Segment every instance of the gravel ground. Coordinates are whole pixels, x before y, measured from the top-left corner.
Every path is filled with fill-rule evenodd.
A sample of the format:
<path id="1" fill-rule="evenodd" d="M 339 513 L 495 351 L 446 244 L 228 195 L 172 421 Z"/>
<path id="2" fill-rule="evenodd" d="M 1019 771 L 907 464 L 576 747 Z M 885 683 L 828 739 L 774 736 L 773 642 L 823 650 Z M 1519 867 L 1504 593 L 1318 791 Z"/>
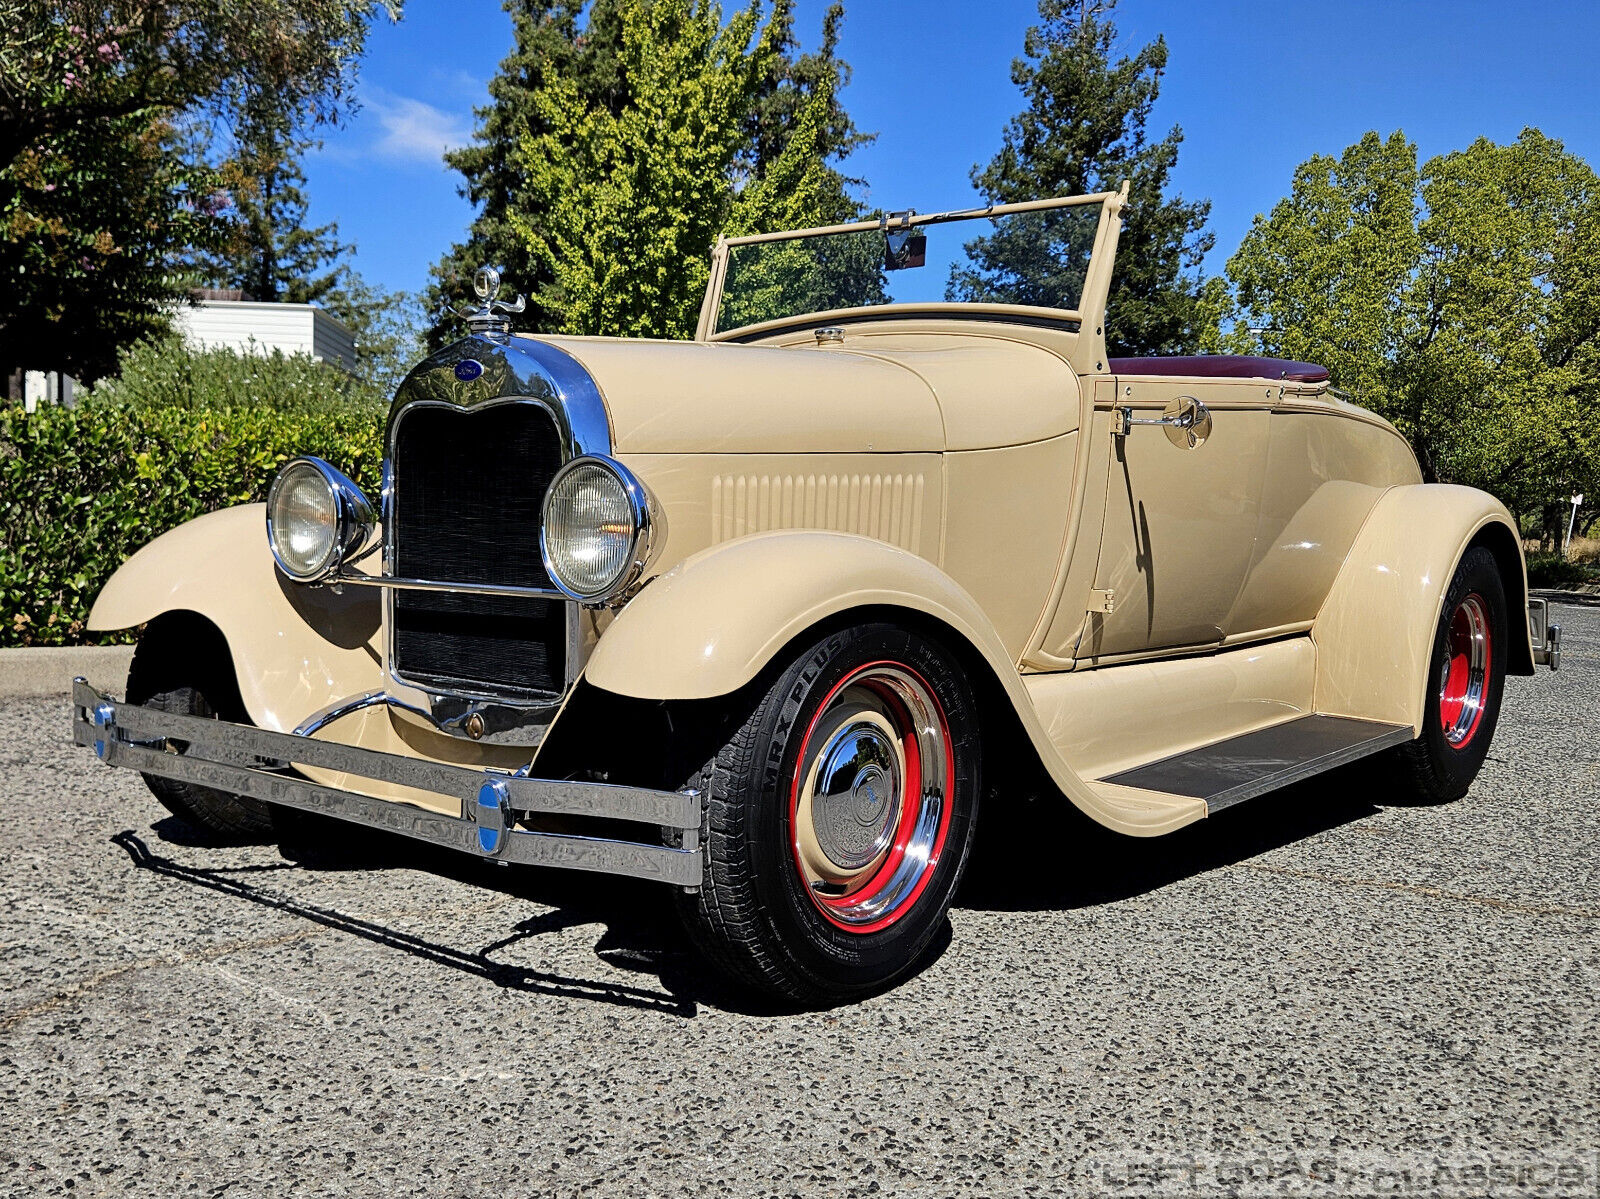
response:
<path id="1" fill-rule="evenodd" d="M 1484 772 L 1466 800 L 1441 807 L 1405 806 L 1380 770 L 1361 767 L 1242 806 L 1160 842 L 1111 841 L 1052 811 L 993 825 L 940 952 L 897 990 L 856 1006 L 800 1015 L 755 1011 L 703 974 L 651 888 L 500 868 L 426 851 L 360 868 L 310 870 L 284 862 L 272 846 L 211 848 L 166 815 L 137 779 L 67 747 L 60 700 L 0 703 L 0 951 L 0 1193 L 174 1195 L 895 1194 L 1595 1194 L 1600 1127 L 1597 1053 L 1600 610 L 1564 608 L 1565 669 L 1508 683 L 1506 713 Z"/>

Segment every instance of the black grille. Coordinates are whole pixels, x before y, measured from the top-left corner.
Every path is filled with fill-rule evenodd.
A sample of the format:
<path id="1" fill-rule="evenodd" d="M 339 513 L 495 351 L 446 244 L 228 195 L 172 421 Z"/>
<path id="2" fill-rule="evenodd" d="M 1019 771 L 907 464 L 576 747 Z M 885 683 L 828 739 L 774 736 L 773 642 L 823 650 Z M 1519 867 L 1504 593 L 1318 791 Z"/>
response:
<path id="1" fill-rule="evenodd" d="M 544 495 L 561 462 L 559 435 L 548 412 L 535 404 L 506 403 L 476 410 L 421 406 L 404 412 L 397 425 L 393 450 L 394 572 L 400 576 L 449 582 L 547 588 L 551 585 L 539 551 L 540 510 Z M 393 669 L 407 681 L 453 691 L 543 695 L 559 694 L 565 683 L 566 606 L 565 601 L 398 590 L 394 594 Z"/>

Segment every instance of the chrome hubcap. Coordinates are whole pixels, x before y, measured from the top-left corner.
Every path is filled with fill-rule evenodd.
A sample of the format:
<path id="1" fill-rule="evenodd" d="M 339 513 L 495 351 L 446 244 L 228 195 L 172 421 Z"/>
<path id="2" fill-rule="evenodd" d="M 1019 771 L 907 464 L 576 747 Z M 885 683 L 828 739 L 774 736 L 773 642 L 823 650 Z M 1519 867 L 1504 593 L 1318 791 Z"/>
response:
<path id="1" fill-rule="evenodd" d="M 875 861 L 889 845 L 898 813 L 904 773 L 903 759 L 897 751 L 894 732 L 876 712 L 851 714 L 844 725 L 827 740 L 809 781 L 811 818 L 816 846 L 838 872 L 858 871 Z"/>
<path id="2" fill-rule="evenodd" d="M 791 806 L 794 862 L 815 905 L 831 923 L 853 932 L 871 932 L 890 924 L 913 905 L 935 867 L 949 823 L 952 765 L 946 716 L 925 682 L 911 670 L 891 663 L 875 663 L 851 673 L 828 694 L 807 731 L 797 766 Z"/>

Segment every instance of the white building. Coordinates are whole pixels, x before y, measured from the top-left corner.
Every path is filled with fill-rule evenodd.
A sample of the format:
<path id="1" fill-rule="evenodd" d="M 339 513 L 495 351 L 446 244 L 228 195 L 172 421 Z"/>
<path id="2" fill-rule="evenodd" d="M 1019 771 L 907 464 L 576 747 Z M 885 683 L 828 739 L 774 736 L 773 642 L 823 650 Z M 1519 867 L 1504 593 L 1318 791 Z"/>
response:
<path id="1" fill-rule="evenodd" d="M 174 325 L 190 346 L 199 349 L 227 348 L 243 353 L 269 354 L 276 349 L 287 355 L 302 354 L 354 371 L 356 363 L 354 337 L 348 329 L 325 311 L 312 305 L 238 300 L 201 299 L 192 305 L 182 305 L 174 315 Z"/>
<path id="2" fill-rule="evenodd" d="M 60 372 L 29 371 L 23 372 L 23 396 L 25 413 L 35 412 L 41 403 L 52 403 L 73 407 L 79 385 L 75 379 Z"/>

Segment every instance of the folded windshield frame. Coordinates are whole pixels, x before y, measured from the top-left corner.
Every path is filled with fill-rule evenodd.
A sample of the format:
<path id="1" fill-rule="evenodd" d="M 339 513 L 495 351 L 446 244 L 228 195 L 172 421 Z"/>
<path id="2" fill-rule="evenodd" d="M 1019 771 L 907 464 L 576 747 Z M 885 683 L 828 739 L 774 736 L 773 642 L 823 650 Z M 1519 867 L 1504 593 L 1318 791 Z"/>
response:
<path id="1" fill-rule="evenodd" d="M 711 268 L 696 335 L 699 340 L 727 340 L 769 325 L 776 329 L 819 314 L 798 312 L 779 319 L 735 326 L 720 331 L 717 327 L 732 251 L 735 247 L 857 233 L 882 232 L 963 221 L 989 220 L 1010 215 L 1074 207 L 1100 206 L 1101 212 L 1077 308 L 1017 306 L 1015 310 L 1066 322 L 1078 322 L 1085 331 L 1093 330 L 1092 340 L 1098 344 L 1110 267 L 1127 190 L 1126 183 L 1120 191 L 989 206 L 934 213 L 891 214 L 859 222 L 720 239 L 712 251 Z M 947 310 L 951 303 L 883 303 L 866 308 L 824 309 L 863 315 L 885 308 Z M 1103 349 L 1096 355 L 1086 355 L 1103 360 Z"/>

